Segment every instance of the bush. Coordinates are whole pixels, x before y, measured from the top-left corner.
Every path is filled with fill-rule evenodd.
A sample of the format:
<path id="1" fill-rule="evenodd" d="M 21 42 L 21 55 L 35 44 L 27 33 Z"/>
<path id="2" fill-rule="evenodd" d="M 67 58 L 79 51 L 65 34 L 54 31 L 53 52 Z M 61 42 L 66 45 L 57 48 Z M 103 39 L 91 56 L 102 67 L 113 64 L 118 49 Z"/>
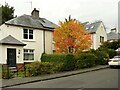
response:
<path id="1" fill-rule="evenodd" d="M 25 65 L 26 69 L 26 76 L 34 76 L 46 74 L 50 74 L 62 71 L 63 69 L 63 63 L 58 63 L 60 64 L 49 62 L 33 62 L 33 63 Z"/>
<path id="2" fill-rule="evenodd" d="M 96 64 L 101 65 L 106 65 L 109 58 L 109 55 L 104 51 L 96 51 L 95 55 L 97 56 L 96 63 Z"/>
<path id="3" fill-rule="evenodd" d="M 5 79 L 9 79 L 13 77 L 13 72 L 12 74 L 11 70 L 8 70 L 10 69 L 6 66 L 3 66 L 2 69 L 2 78 Z"/>
<path id="4" fill-rule="evenodd" d="M 114 49 L 102 48 L 97 49 L 100 51 L 105 51 L 109 56 L 109 58 L 113 58 L 117 53 Z"/>
<path id="5" fill-rule="evenodd" d="M 116 51 L 112 49 L 108 49 L 107 52 L 109 56 L 109 58 L 113 58 L 117 53 Z"/>
<path id="6" fill-rule="evenodd" d="M 94 54 L 86 53 L 82 53 L 77 56 L 78 58 L 78 60 L 76 60 L 76 66 L 75 64 L 76 69 L 85 68 L 86 68 L 90 67 L 95 66 L 95 62 L 96 58 Z"/>

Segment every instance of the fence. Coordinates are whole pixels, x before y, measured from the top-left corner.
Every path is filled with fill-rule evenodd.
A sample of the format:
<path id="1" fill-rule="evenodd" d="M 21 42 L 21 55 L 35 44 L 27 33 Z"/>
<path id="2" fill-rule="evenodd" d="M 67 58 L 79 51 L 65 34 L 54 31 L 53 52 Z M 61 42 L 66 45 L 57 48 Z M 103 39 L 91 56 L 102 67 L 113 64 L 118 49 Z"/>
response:
<path id="1" fill-rule="evenodd" d="M 4 79 L 8 79 L 18 77 L 26 77 L 26 71 L 25 64 L 20 68 L 18 70 L 17 66 L 16 68 L 12 68 L 7 65 L 2 65 L 2 78 Z M 29 74 L 29 72 L 31 70 L 27 70 Z"/>

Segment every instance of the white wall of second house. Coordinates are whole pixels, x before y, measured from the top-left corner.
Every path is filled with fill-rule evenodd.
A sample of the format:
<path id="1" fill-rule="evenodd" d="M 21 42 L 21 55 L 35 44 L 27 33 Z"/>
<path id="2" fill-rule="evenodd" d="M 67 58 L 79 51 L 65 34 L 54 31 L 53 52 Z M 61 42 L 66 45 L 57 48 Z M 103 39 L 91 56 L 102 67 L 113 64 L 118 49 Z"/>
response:
<path id="1" fill-rule="evenodd" d="M 91 49 L 96 49 L 97 48 L 96 45 L 96 34 L 95 33 L 90 35 L 93 35 L 91 36 L 92 38 L 92 42 Z"/>
<path id="2" fill-rule="evenodd" d="M 105 29 L 103 23 L 101 23 L 96 32 L 96 47 L 95 45 L 96 49 L 100 47 L 101 43 L 100 40 L 100 36 L 104 37 L 104 41 L 107 41 L 107 34 Z"/>

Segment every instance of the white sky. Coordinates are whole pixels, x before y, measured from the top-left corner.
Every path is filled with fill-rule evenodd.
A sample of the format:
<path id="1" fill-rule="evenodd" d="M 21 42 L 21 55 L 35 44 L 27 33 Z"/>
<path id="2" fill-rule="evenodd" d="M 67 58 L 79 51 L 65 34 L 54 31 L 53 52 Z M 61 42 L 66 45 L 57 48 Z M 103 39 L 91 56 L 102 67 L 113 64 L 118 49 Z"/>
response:
<path id="1" fill-rule="evenodd" d="M 84 22 L 88 21 L 92 22 L 96 21 L 101 20 L 104 22 L 106 29 L 107 27 L 107 32 L 109 32 L 111 28 L 115 28 L 114 27 L 118 28 L 118 1 L 120 1 L 120 0 L 0 0 L 0 4 L 5 5 L 5 3 L 6 1 L 9 5 L 14 7 L 15 11 L 15 15 L 19 16 L 25 14 L 31 15 L 30 14 L 34 7 L 40 11 L 40 17 L 45 18 L 53 22 L 54 23 L 58 24 L 59 21 L 63 21 L 64 19 L 69 17 L 70 14 L 71 16 L 71 17 L 76 19 L 82 22 Z M 32 9 L 31 7 L 31 3 L 29 2 L 32 2 Z"/>

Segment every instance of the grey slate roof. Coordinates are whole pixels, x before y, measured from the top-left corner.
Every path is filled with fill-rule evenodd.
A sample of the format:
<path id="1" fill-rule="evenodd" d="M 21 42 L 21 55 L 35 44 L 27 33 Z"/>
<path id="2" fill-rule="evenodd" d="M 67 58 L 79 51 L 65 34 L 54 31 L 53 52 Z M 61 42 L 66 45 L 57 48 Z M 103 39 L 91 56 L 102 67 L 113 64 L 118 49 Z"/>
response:
<path id="1" fill-rule="evenodd" d="M 23 46 L 27 45 L 21 42 L 12 36 L 10 35 L 6 37 L 1 40 L 0 39 L 0 44 L 7 45 L 17 45 Z"/>
<path id="2" fill-rule="evenodd" d="M 31 17 L 33 16 L 27 15 L 24 14 L 24 15 L 18 17 L 10 20 L 4 23 L 7 24 L 21 26 L 29 27 L 33 28 L 44 29 L 52 30 L 57 27 L 59 27 L 57 25 L 44 18 L 34 19 Z"/>
<path id="3" fill-rule="evenodd" d="M 95 33 L 97 30 L 97 29 L 102 22 L 103 21 L 97 21 L 99 22 L 89 23 L 91 24 L 84 22 L 86 23 L 83 23 L 86 29 L 87 30 L 91 33 Z"/>
<path id="4" fill-rule="evenodd" d="M 120 33 L 112 32 L 111 32 L 107 34 L 107 39 L 110 40 L 115 40 L 120 39 Z"/>

